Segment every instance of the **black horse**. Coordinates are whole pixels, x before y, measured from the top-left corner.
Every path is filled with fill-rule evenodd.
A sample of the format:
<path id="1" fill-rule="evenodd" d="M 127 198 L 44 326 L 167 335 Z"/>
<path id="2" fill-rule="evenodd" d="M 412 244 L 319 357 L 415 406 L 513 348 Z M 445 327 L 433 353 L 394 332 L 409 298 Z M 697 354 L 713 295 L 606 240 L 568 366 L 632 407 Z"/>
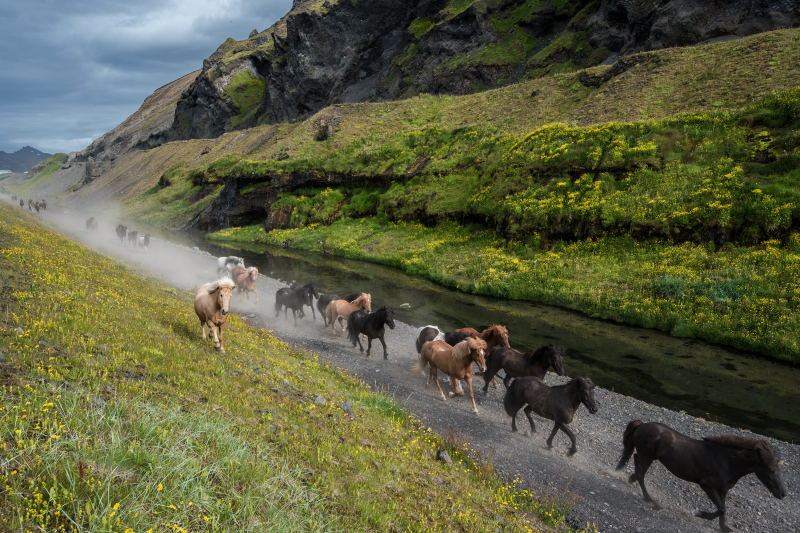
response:
<path id="1" fill-rule="evenodd" d="M 313 282 L 305 285 L 303 285 L 295 281 L 290 287 L 292 290 L 304 287 L 308 289 L 309 293 L 314 298 L 319 299 L 320 295 L 317 283 Z M 310 305 L 312 312 L 312 316 L 315 321 L 316 318 L 313 305 Z M 305 314 L 303 308 L 300 311 L 301 318 L 304 318 Z"/>
<path id="2" fill-rule="evenodd" d="M 733 531 L 726 523 L 725 501 L 728 492 L 743 476 L 752 473 L 770 490 L 774 497 L 781 499 L 787 496 L 788 491 L 780 475 L 779 466 L 782 462 L 778 451 L 765 440 L 732 435 L 709 436 L 699 440 L 686 436 L 663 424 L 654 422 L 646 423 L 635 419 L 627 425 L 623 438 L 623 453 L 616 470 L 622 470 L 633 454 L 636 472 L 629 477 L 629 483 L 639 482 L 645 501 L 654 503 L 645 487 L 644 478 L 653 461 L 658 460 L 674 475 L 683 480 L 699 484 L 717 508 L 716 512 L 697 511 L 696 516 L 708 520 L 719 518 L 720 527 L 725 533 Z"/>
<path id="3" fill-rule="evenodd" d="M 368 341 L 367 357 L 369 357 L 371 348 L 371 343 L 374 338 L 378 338 L 383 346 L 384 358 L 388 360 L 386 344 L 384 339 L 385 331 L 384 325 L 388 325 L 391 330 L 395 328 L 393 313 L 393 308 L 383 306 L 375 312 L 369 313 L 364 310 L 360 310 L 352 312 L 348 319 L 348 335 L 354 347 L 358 343 L 361 352 L 364 351 L 359 334 L 363 333 L 367 337 Z"/>
<path id="4" fill-rule="evenodd" d="M 569 429 L 568 424 L 572 422 L 575 413 L 582 403 L 591 413 L 596 414 L 598 410 L 594 397 L 594 385 L 590 378 L 584 377 L 576 377 L 566 384 L 552 387 L 546 384 L 540 379 L 536 377 L 525 377 L 514 380 L 504 397 L 504 406 L 508 415 L 512 417 L 512 431 L 517 431 L 516 422 L 516 414 L 523 405 L 527 404 L 524 412 L 529 421 L 532 433 L 536 431 L 531 411 L 544 418 L 555 421 L 554 427 L 547 441 L 548 448 L 552 448 L 552 441 L 559 429 L 565 433 L 571 441 L 572 446 L 567 455 L 572 455 L 577 452 L 576 438 L 573 432 Z"/>
<path id="5" fill-rule="evenodd" d="M 284 309 L 285 319 L 288 319 L 288 310 L 292 308 L 295 326 L 297 317 L 296 315 L 298 311 L 302 312 L 303 305 L 312 305 L 312 297 L 306 287 L 301 287 L 297 289 L 285 288 L 279 289 L 276 293 L 276 301 L 275 305 L 276 317 L 279 316 L 280 310 Z"/>
<path id="6" fill-rule="evenodd" d="M 115 230 L 117 235 L 120 240 L 120 242 L 124 244 L 124 241 L 127 235 L 127 227 L 121 224 L 119 224 L 116 228 Z"/>
<path id="7" fill-rule="evenodd" d="M 129 231 L 127 234 L 128 244 L 133 246 L 136 247 L 138 243 L 138 231 L 134 230 L 135 231 Z"/>
<path id="8" fill-rule="evenodd" d="M 551 365 L 559 376 L 564 376 L 562 348 L 549 343 L 532 352 L 524 354 L 510 347 L 496 347 L 486 357 L 487 370 L 484 374 L 485 385 L 483 389 L 484 394 L 488 393 L 488 384 L 502 367 L 506 375 L 503 382 L 507 389 L 512 378 L 518 378 L 532 376 L 544 378 Z"/>
<path id="9" fill-rule="evenodd" d="M 357 292 L 348 295 L 342 298 L 334 294 L 319 294 L 316 306 L 322 317 L 325 323 L 325 328 L 329 325 L 326 317 L 325 310 L 332 301 L 343 299 L 350 303 L 356 300 L 363 293 Z"/>

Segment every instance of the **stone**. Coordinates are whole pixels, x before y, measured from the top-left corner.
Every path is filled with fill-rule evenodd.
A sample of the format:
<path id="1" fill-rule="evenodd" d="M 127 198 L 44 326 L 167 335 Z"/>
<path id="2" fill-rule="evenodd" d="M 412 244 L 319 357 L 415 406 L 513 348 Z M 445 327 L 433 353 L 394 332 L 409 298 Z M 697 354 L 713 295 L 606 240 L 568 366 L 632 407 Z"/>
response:
<path id="1" fill-rule="evenodd" d="M 326 405 L 327 402 L 326 401 L 323 397 L 318 395 L 315 400 L 314 404 L 318 406 L 322 406 Z"/>
<path id="2" fill-rule="evenodd" d="M 257 29 L 253 29 L 250 33 L 248 37 L 249 38 L 251 38 L 255 36 L 259 33 Z"/>
<path id="3" fill-rule="evenodd" d="M 16 330 L 16 332 L 20 335 L 24 334 L 24 330 L 20 327 L 17 327 Z"/>
<path id="4" fill-rule="evenodd" d="M 351 419 L 355 419 L 354 412 L 353 414 L 352 407 L 352 403 L 349 401 L 343 403 L 340 407 Z"/>
<path id="5" fill-rule="evenodd" d="M 6 358 L 4 353 L 2 352 L 0 352 L 0 362 L 6 362 Z"/>
<path id="6" fill-rule="evenodd" d="M 452 460 L 449 455 L 447 451 L 443 449 L 439 449 L 436 454 L 436 459 L 449 465 L 452 465 Z"/>

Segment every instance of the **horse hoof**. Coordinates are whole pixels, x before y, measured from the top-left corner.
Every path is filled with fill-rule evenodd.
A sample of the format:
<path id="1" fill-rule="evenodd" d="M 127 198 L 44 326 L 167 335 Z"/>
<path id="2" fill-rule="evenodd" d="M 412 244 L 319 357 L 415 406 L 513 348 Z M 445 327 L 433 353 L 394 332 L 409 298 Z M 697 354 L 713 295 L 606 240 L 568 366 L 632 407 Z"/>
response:
<path id="1" fill-rule="evenodd" d="M 477 409 L 473 409 L 473 413 L 477 415 L 478 414 L 478 410 Z"/>
<path id="2" fill-rule="evenodd" d="M 630 484 L 636 483 L 638 479 L 636 474 L 632 474 L 633 475 L 629 476 L 628 481 Z"/>
<path id="3" fill-rule="evenodd" d="M 577 453 L 577 449 L 570 449 L 567 454 L 567 456 L 572 456 L 576 454 Z"/>
<path id="4" fill-rule="evenodd" d="M 450 394 L 449 392 L 449 397 L 452 398 L 454 398 L 456 395 L 456 393 L 452 392 Z"/>

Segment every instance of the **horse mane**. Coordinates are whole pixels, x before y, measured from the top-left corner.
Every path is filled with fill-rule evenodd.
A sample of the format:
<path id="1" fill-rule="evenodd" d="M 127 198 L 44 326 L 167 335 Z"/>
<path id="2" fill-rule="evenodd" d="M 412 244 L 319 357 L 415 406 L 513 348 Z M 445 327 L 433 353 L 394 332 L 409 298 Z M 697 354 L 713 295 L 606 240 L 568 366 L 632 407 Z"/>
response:
<path id="1" fill-rule="evenodd" d="M 487 327 L 487 331 L 492 331 L 492 333 L 502 337 L 503 334 L 507 335 L 508 333 L 507 327 L 500 325 L 493 325 L 488 328 Z"/>
<path id="2" fill-rule="evenodd" d="M 748 459 L 760 462 L 764 464 L 773 464 L 780 461 L 780 455 L 778 451 L 764 439 L 758 439 L 749 437 L 734 435 L 719 435 L 715 436 L 704 436 L 703 440 L 717 443 L 724 446 L 742 449 L 748 452 Z"/>
<path id="3" fill-rule="evenodd" d="M 549 343 L 548 345 L 544 345 L 540 347 L 534 351 L 526 355 L 526 356 L 530 362 L 537 360 L 542 357 L 544 353 L 551 345 Z"/>
<path id="4" fill-rule="evenodd" d="M 258 275 L 258 271 L 256 267 L 248 267 L 247 269 L 247 273 L 255 279 L 257 276 Z"/>
<path id="5" fill-rule="evenodd" d="M 217 291 L 222 288 L 233 289 L 236 287 L 235 282 L 230 278 L 224 277 L 226 278 L 221 278 L 213 282 L 209 285 L 207 290 L 209 294 Z"/>
<path id="6" fill-rule="evenodd" d="M 486 349 L 486 342 L 481 339 L 477 339 L 469 337 L 455 345 L 452 349 L 452 357 L 454 361 L 460 361 L 469 356 L 470 352 L 473 350 L 482 349 Z"/>
<path id="7" fill-rule="evenodd" d="M 352 302 L 351 303 L 352 305 L 356 305 L 356 306 L 360 304 L 366 299 L 364 299 L 364 295 L 363 293 Z"/>

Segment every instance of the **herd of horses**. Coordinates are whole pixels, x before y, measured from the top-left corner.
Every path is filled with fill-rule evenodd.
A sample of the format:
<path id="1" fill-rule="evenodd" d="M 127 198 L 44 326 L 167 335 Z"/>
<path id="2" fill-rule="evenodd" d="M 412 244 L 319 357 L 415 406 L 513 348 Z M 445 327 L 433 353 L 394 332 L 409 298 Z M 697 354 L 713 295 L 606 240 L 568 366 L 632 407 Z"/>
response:
<path id="1" fill-rule="evenodd" d="M 568 456 L 577 453 L 577 439 L 569 425 L 582 404 L 593 415 L 599 411 L 594 395 L 595 385 L 589 377 L 577 377 L 562 385 L 549 385 L 543 379 L 551 367 L 560 376 L 565 375 L 562 348 L 550 343 L 528 353 L 522 353 L 510 347 L 508 329 L 501 325 L 493 325 L 480 332 L 469 327 L 445 333 L 437 325 L 418 328 L 415 340 L 419 360 L 410 371 L 424 374 L 429 367 L 428 385 L 435 382 L 442 400 L 447 400 L 438 378 L 439 370 L 448 376 L 454 389 L 448 396 L 452 398 L 465 394 L 459 382 L 465 381 L 474 414 L 478 412 L 472 385 L 475 365 L 484 379 L 483 393 L 487 395 L 489 384 L 496 386 L 498 373 L 502 370 L 505 389 L 502 405 L 511 419 L 511 430 L 517 432 L 516 416 L 521 408 L 529 421 L 532 436 L 537 431 L 531 412 L 555 423 L 545 444 L 552 449 L 554 437 L 560 430 L 572 441 Z M 766 440 L 733 435 L 711 436 L 698 440 L 682 434 L 664 424 L 634 420 L 629 423 L 623 433 L 623 453 L 616 470 L 622 470 L 633 456 L 636 471 L 628 477 L 630 483 L 639 482 L 645 501 L 654 503 L 645 486 L 645 476 L 653 461 L 659 460 L 674 476 L 701 486 L 716 507 L 714 512 L 698 512 L 696 516 L 710 520 L 718 518 L 721 531 L 733 531 L 727 524 L 725 502 L 728 491 L 745 475 L 754 473 L 776 498 L 783 499 L 789 493 L 780 475 L 780 453 Z M 294 283 L 277 291 L 275 301 L 275 317 L 283 310 L 284 319 L 288 319 L 288 310 L 292 310 L 294 323 L 305 317 L 304 307 L 310 307 L 314 320 L 318 309 L 325 326 L 336 336 L 336 322 L 352 343 L 364 352 L 360 337 L 366 337 L 368 358 L 373 340 L 378 339 L 382 343 L 384 360 L 388 358 L 384 327 L 395 328 L 393 307 L 383 306 L 373 313 L 371 294 L 361 292 L 341 296 L 320 293 L 317 283 Z M 218 258 L 217 275 L 227 272 L 228 276 L 202 286 L 195 295 L 195 311 L 201 323 L 202 339 L 206 339 L 205 327 L 209 325 L 216 349 L 223 352 L 223 330 L 233 291 L 244 284 L 254 290 L 258 271 L 253 267 L 245 269 L 242 258 L 230 256 Z"/>
<path id="2" fill-rule="evenodd" d="M 46 210 L 47 204 L 45 200 L 36 201 L 29 199 L 27 204 L 29 211 L 36 211 L 37 213 L 41 210 Z M 24 209 L 25 203 L 23 199 L 19 197 L 19 206 Z M 11 198 L 12 202 L 16 202 L 18 199 L 18 195 L 13 195 Z"/>

